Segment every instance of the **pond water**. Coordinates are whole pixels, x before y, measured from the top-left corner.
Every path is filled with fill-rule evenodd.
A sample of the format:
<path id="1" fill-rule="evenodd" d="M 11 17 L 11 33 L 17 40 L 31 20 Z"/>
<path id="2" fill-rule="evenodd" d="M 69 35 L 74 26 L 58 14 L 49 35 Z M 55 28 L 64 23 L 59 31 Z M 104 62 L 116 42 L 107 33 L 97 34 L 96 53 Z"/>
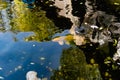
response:
<path id="1" fill-rule="evenodd" d="M 14 37 L 12 32 L 8 32 L 2 33 L 1 31 L 0 36 L 0 54 L 0 74 L 1 78 L 0 80 L 25 80 L 25 76 L 28 71 L 34 71 L 38 72 L 39 77 L 41 78 L 45 77 L 49 78 L 52 72 L 50 71 L 53 69 L 57 69 L 60 65 L 59 61 L 60 59 L 61 53 L 62 55 L 62 50 L 67 48 L 70 46 L 66 45 L 60 45 L 56 42 L 49 41 L 47 42 L 37 42 L 33 41 L 29 42 L 26 42 L 23 40 L 15 42 L 13 38 Z M 29 33 L 21 33 L 17 35 L 16 35 L 19 39 L 22 35 L 22 37 L 29 35 Z"/>
<path id="2" fill-rule="evenodd" d="M 0 15 L 0 22 L 1 20 L 0 27 L 1 28 L 0 35 L 0 80 L 26 80 L 26 73 L 29 71 L 35 71 L 38 73 L 38 77 L 40 78 L 44 78 L 50 79 L 50 77 L 52 74 L 52 70 L 58 69 L 60 65 L 60 57 L 62 53 L 63 50 L 69 48 L 69 45 L 65 44 L 64 45 L 60 45 L 58 42 L 48 41 L 38 42 L 40 41 L 25 41 L 25 38 L 29 36 L 34 34 L 35 33 L 31 31 L 23 32 L 22 31 L 20 32 L 15 33 L 14 30 L 10 30 L 11 25 L 10 24 L 10 20 L 8 16 L 9 15 L 7 12 L 7 7 L 5 7 L 1 6 Z M 2 2 L 0 5 L 6 5 L 10 3 L 6 3 Z M 58 33 L 53 36 L 53 37 L 57 35 L 57 36 L 61 36 Z M 62 35 L 64 35 L 63 33 Z"/>
<path id="3" fill-rule="evenodd" d="M 61 30 L 62 27 L 67 26 L 67 24 L 71 25 L 70 21 L 69 20 L 64 23 L 60 24 L 63 21 L 58 22 L 56 21 L 61 27 L 61 28 L 56 27 L 56 26 L 54 22 L 56 22 L 51 20 L 46 17 L 46 13 L 45 11 L 38 8 L 32 9 L 30 8 L 34 8 L 34 4 L 32 4 L 35 0 L 23 0 L 23 2 L 22 2 L 18 0 L 11 1 L 7 0 L 4 0 L 0 1 L 0 80 L 27 80 L 26 75 L 29 71 L 33 71 L 37 72 L 37 77 L 41 79 L 42 80 L 113 80 L 119 80 L 118 74 L 120 73 L 120 67 L 113 62 L 112 63 L 111 57 L 111 53 L 114 52 L 115 48 L 111 48 L 111 44 L 106 44 L 100 47 L 99 48 L 97 44 L 89 44 L 89 43 L 82 46 L 76 46 L 76 45 L 73 40 L 73 36 L 70 34 L 69 29 L 66 29 L 66 27 Z M 81 1 L 80 5 L 83 7 L 83 2 L 85 1 Z M 84 41 L 84 39 L 80 38 L 78 38 L 82 41 Z M 61 18 L 61 20 L 66 20 L 68 19 Z M 48 11 L 51 15 L 51 13 L 48 8 Z M 24 4 L 24 3 L 28 3 L 29 4 Z M 73 3 L 76 1 L 78 0 L 75 0 Z M 50 14 L 48 17 L 50 18 Z M 116 74 L 113 73 L 115 72 Z"/>

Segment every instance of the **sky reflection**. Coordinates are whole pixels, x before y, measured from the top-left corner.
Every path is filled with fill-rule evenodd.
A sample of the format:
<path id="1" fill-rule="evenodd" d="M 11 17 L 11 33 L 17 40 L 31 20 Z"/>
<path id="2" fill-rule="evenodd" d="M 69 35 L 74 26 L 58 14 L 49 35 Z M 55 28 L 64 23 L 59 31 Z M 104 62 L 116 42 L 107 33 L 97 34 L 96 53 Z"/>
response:
<path id="1" fill-rule="evenodd" d="M 50 71 L 53 69 L 57 69 L 59 66 L 59 62 L 61 54 L 63 49 L 68 48 L 69 46 L 65 44 L 61 46 L 56 42 L 49 41 L 47 42 L 37 42 L 33 41 L 27 42 L 24 41 L 24 37 L 28 36 L 33 33 L 26 32 L 28 33 L 22 33 L 15 35 L 14 33 L 10 32 L 6 32 L 4 33 L 0 32 L 0 74 L 1 78 L 0 80 L 25 80 L 25 76 L 27 72 L 33 70 L 37 72 L 40 78 L 45 77 L 49 78 L 52 72 Z M 18 40 L 19 41 L 15 41 L 14 38 L 15 36 Z M 19 75 L 19 79 L 18 77 Z"/>

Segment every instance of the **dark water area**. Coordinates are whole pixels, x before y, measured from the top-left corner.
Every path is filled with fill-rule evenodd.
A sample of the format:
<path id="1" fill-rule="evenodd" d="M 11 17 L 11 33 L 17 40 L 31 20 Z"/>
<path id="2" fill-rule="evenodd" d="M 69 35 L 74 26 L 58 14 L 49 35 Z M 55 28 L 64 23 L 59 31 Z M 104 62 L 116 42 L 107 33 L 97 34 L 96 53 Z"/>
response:
<path id="1" fill-rule="evenodd" d="M 115 62 L 112 58 L 117 49 L 116 48 L 118 42 L 117 41 L 118 37 L 116 39 L 116 36 L 120 35 L 115 35 L 115 38 L 113 41 L 105 43 L 104 45 L 99 46 L 99 43 L 89 42 L 89 40 L 85 40 L 80 38 L 80 40 L 85 42 L 85 44 L 81 45 L 80 46 L 75 43 L 75 38 L 76 36 L 71 35 L 69 30 L 74 23 L 73 24 L 71 20 L 69 17 L 61 16 L 57 13 L 61 10 L 56 7 L 51 5 L 55 3 L 54 2 L 46 0 L 21 0 L 23 1 L 15 0 L 9 0 L 2 0 L 4 1 L 0 1 L 0 80 L 28 80 L 30 79 L 26 79 L 26 74 L 30 71 L 34 71 L 38 74 L 34 77 L 38 77 L 41 80 L 120 80 L 119 73 L 120 75 L 120 63 Z M 115 16 L 117 21 L 112 20 L 114 21 L 112 22 L 119 22 L 120 12 L 120 2 L 115 2 L 109 3 L 103 0 L 96 0 L 95 4 L 89 3 L 89 5 L 94 5 L 93 9 L 90 9 L 86 7 L 86 1 L 84 0 L 72 0 L 72 16 L 76 16 L 79 17 L 80 22 L 79 26 L 83 25 L 85 23 L 85 17 L 87 10 L 92 12 L 94 16 L 90 17 L 86 22 L 90 23 L 91 25 L 95 21 L 98 26 L 99 24 L 100 28 L 99 33 L 103 31 L 107 30 L 107 28 L 103 29 L 103 26 L 109 25 L 110 24 L 111 16 L 113 15 Z M 91 38 L 96 38 L 96 34 L 97 28 L 95 32 L 93 35 L 95 35 L 95 36 Z M 66 11 L 69 5 L 66 5 L 65 7 Z M 89 35 L 86 33 L 81 35 L 84 36 Z M 65 14 L 69 14 L 69 10 L 68 8 L 68 13 Z M 110 28 L 111 30 L 115 28 Z M 97 8 L 94 9 L 97 5 Z M 100 37 L 102 36 L 98 36 L 98 38 Z M 95 16 L 98 15 L 98 17 Z"/>

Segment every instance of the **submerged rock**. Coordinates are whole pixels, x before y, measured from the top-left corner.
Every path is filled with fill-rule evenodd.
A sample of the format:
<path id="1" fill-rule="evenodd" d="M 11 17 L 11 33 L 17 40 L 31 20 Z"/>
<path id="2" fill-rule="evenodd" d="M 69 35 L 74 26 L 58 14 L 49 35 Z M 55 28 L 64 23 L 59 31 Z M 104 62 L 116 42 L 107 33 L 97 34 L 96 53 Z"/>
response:
<path id="1" fill-rule="evenodd" d="M 26 79 L 29 80 L 49 80 L 46 78 L 42 78 L 42 79 L 37 77 L 37 72 L 33 71 L 28 71 L 26 75 Z"/>
<path id="2" fill-rule="evenodd" d="M 28 80 L 42 80 L 37 77 L 37 72 L 33 71 L 29 71 L 28 73 L 27 71 L 26 78 Z"/>
<path id="3" fill-rule="evenodd" d="M 86 43 L 85 38 L 84 36 L 75 35 L 73 36 L 75 44 L 80 46 L 85 44 Z"/>

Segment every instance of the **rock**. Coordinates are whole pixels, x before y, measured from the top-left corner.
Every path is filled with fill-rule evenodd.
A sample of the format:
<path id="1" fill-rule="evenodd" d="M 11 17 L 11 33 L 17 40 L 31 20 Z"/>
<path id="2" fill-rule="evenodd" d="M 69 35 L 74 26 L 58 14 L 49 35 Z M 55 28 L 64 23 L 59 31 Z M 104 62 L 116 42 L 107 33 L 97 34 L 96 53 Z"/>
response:
<path id="1" fill-rule="evenodd" d="M 78 46 L 83 45 L 86 43 L 85 38 L 84 36 L 75 35 L 73 36 L 74 40 L 74 43 L 75 41 L 76 45 L 80 45 Z"/>

